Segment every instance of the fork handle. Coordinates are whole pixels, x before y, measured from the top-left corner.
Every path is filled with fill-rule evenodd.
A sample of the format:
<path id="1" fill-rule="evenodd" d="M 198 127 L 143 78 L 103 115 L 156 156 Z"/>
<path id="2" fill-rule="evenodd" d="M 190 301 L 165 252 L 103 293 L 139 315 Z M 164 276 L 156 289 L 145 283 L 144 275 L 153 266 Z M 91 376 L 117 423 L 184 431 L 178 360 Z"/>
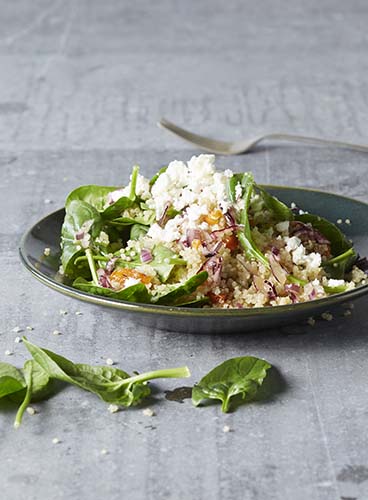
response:
<path id="1" fill-rule="evenodd" d="M 271 133 L 264 136 L 257 141 L 257 143 L 266 139 L 284 140 L 286 141 L 303 143 L 308 144 L 328 145 L 346 149 L 356 150 L 357 151 L 368 152 L 368 146 L 354 144 L 341 141 L 331 140 L 312 137 L 307 136 L 303 136 L 291 134 Z"/>

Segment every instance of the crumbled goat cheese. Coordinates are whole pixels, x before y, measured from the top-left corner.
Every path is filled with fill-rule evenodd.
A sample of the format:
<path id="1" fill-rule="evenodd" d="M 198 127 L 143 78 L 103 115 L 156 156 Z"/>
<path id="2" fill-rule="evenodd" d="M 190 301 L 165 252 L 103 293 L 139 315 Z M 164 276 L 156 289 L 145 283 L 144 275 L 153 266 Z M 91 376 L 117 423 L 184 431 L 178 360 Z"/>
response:
<path id="1" fill-rule="evenodd" d="M 289 252 L 295 250 L 301 245 L 301 241 L 298 237 L 294 236 L 292 237 L 285 237 L 284 239 L 286 243 L 286 250 Z"/>
<path id="2" fill-rule="evenodd" d="M 327 283 L 327 286 L 332 288 L 337 287 L 344 285 L 345 285 L 345 281 L 342 279 L 329 279 Z"/>
<path id="3" fill-rule="evenodd" d="M 129 277 L 124 283 L 124 288 L 127 288 L 134 285 L 141 283 L 142 282 L 138 279 L 131 277 Z"/>

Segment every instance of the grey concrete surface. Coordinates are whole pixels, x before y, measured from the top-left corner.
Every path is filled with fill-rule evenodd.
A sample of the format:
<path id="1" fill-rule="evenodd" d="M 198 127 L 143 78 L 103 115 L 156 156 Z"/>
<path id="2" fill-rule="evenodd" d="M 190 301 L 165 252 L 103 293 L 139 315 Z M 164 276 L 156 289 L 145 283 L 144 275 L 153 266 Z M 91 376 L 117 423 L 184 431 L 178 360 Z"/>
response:
<path id="1" fill-rule="evenodd" d="M 26 417 L 19 431 L 12 430 L 13 409 L 0 408 L 0 498 L 6 500 L 103 499 L 228 500 L 368 500 L 368 452 L 367 299 L 358 300 L 350 318 L 338 309 L 332 322 L 318 320 L 315 326 L 298 325 L 246 335 L 206 336 L 146 330 L 119 312 L 79 303 L 39 285 L 21 266 L 16 249 L 22 232 L 42 216 L 62 205 L 67 192 L 80 183 L 126 183 L 132 164 L 137 163 L 149 174 L 172 158 L 185 159 L 198 152 L 154 125 L 162 114 L 197 131 L 233 139 L 265 131 L 286 131 L 336 137 L 367 143 L 368 111 L 368 6 L 366 2 L 321 1 L 163 1 L 1 0 L 0 5 L 0 268 L 0 359 L 21 366 L 26 356 L 25 347 L 14 343 L 13 327 L 32 325 L 29 338 L 79 362 L 102 363 L 109 356 L 127 371 L 188 364 L 196 381 L 218 362 L 233 356 L 252 354 L 266 358 L 282 372 L 285 389 L 266 402 L 242 407 L 236 413 L 221 415 L 218 405 L 195 410 L 188 399 L 181 403 L 164 399 L 163 391 L 183 385 L 182 381 L 159 381 L 152 405 L 157 416 L 145 417 L 139 408 L 110 415 L 105 404 L 92 395 L 69 388 L 47 402 L 35 405 L 40 413 Z M 322 188 L 368 201 L 367 156 L 361 153 L 284 145 L 266 145 L 250 156 L 217 159 L 219 166 L 253 170 L 259 181 Z M 6 348 L 15 352 L 11 358 L 4 355 Z M 229 425 L 233 432 L 223 433 L 223 425 Z M 55 328 L 63 333 L 57 337 L 51 334 Z M 62 442 L 53 445 L 54 436 Z"/>

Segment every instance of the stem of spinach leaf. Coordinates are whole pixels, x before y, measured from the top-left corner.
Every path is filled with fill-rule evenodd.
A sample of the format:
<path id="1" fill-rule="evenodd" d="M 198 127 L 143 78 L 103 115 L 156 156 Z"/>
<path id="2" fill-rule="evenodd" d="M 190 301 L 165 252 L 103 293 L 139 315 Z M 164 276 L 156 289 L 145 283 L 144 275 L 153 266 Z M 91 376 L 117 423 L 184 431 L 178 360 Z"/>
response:
<path id="1" fill-rule="evenodd" d="M 14 424 L 14 428 L 18 429 L 21 424 L 22 418 L 25 411 L 31 401 L 32 395 L 32 384 L 33 386 L 32 377 L 32 364 L 26 364 L 24 370 L 24 375 L 27 386 L 26 393 L 23 401 L 18 409 L 15 419 Z"/>
<path id="2" fill-rule="evenodd" d="M 131 200 L 135 200 L 136 196 L 136 187 L 139 170 L 139 168 L 137 165 L 133 167 L 133 168 L 131 176 L 131 185 L 129 197 Z"/>
<path id="3" fill-rule="evenodd" d="M 191 376 L 188 366 L 183 366 L 183 367 L 164 369 L 153 371 L 148 372 L 130 377 L 122 380 L 121 385 L 132 384 L 139 382 L 143 382 L 154 379 L 161 378 L 186 378 Z"/>
<path id="4" fill-rule="evenodd" d="M 92 252 L 90 248 L 87 248 L 85 252 L 91 273 L 94 284 L 98 286 L 99 284 L 96 268 Z"/>

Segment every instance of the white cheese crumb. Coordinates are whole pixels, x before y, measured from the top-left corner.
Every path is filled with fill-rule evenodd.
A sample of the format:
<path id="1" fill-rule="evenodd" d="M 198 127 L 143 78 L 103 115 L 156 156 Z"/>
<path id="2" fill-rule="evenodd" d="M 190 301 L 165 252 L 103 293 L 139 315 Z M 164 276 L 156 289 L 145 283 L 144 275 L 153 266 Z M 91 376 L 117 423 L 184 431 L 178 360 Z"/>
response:
<path id="1" fill-rule="evenodd" d="M 309 317 L 307 321 L 307 322 L 310 326 L 314 326 L 315 324 L 315 319 L 313 317 Z"/>
<path id="2" fill-rule="evenodd" d="M 340 286 L 345 285 L 345 281 L 341 279 L 329 279 L 328 282 L 328 286 L 331 287 L 336 287 Z"/>
<path id="3" fill-rule="evenodd" d="M 14 340 L 15 343 L 21 343 L 22 341 L 21 337 L 17 336 Z"/>
<path id="4" fill-rule="evenodd" d="M 229 178 L 233 177 L 233 173 L 230 169 L 226 169 L 224 172 L 224 176 L 228 178 Z"/>
<path id="5" fill-rule="evenodd" d="M 283 221 L 278 223 L 277 222 L 276 227 L 275 225 L 277 231 L 282 232 L 287 232 L 289 229 L 289 221 Z"/>
<path id="6" fill-rule="evenodd" d="M 51 333 L 56 336 L 61 335 L 61 332 L 59 330 L 55 330 Z"/>
<path id="7" fill-rule="evenodd" d="M 324 320 L 329 321 L 331 321 L 333 319 L 333 315 L 332 314 L 328 312 L 325 312 L 321 314 L 321 316 Z"/>
<path id="8" fill-rule="evenodd" d="M 119 411 L 119 409 L 120 409 L 118 405 L 114 404 L 110 404 L 108 407 L 108 411 L 111 413 L 115 413 Z"/>
<path id="9" fill-rule="evenodd" d="M 31 331 L 35 330 L 33 329 L 35 328 L 29 325 L 27 327 L 26 325 L 26 330 Z"/>
<path id="10" fill-rule="evenodd" d="M 26 408 L 26 412 L 30 415 L 34 415 L 38 412 L 31 406 L 29 406 Z"/>
<path id="11" fill-rule="evenodd" d="M 341 218 L 337 219 L 336 223 L 337 221 L 337 224 L 342 224 L 342 222 L 343 222 Z"/>
<path id="12" fill-rule="evenodd" d="M 5 353 L 3 353 L 7 356 L 9 356 L 13 355 L 13 352 L 10 350 L 5 350 Z"/>
<path id="13" fill-rule="evenodd" d="M 298 237 L 294 236 L 292 237 L 285 237 L 286 245 L 286 249 L 288 252 L 296 250 L 301 244 L 301 240 Z"/>
<path id="14" fill-rule="evenodd" d="M 110 358 L 107 358 L 105 362 L 106 362 L 106 364 L 110 366 L 114 365 L 114 361 Z"/>
<path id="15" fill-rule="evenodd" d="M 47 246 L 44 250 L 44 252 L 43 252 L 45 256 L 49 256 L 51 252 L 51 249 L 48 247 Z"/>
<path id="16" fill-rule="evenodd" d="M 295 202 L 291 202 L 291 206 L 290 204 L 291 209 L 295 209 L 296 207 L 296 206 Z"/>
<path id="17" fill-rule="evenodd" d="M 59 438 L 56 437 L 52 439 L 52 443 L 55 444 L 59 444 L 61 442 Z"/>
<path id="18" fill-rule="evenodd" d="M 147 408 L 142 411 L 142 412 L 144 416 L 151 417 L 155 416 L 155 414 L 153 410 L 149 408 Z"/>
<path id="19" fill-rule="evenodd" d="M 350 219 L 346 218 L 348 219 L 345 219 L 345 223 L 348 225 L 352 224 L 351 223 Z"/>
<path id="20" fill-rule="evenodd" d="M 231 429 L 228 425 L 224 425 L 223 428 L 223 432 L 226 433 L 227 433 L 231 431 Z"/>
<path id="21" fill-rule="evenodd" d="M 15 327 L 11 330 L 15 333 L 19 333 L 23 331 L 21 327 L 17 326 Z"/>
<path id="22" fill-rule="evenodd" d="M 107 455 L 108 454 L 108 450 L 104 448 L 103 449 L 102 448 L 100 452 L 101 454 L 102 455 Z"/>
<path id="23" fill-rule="evenodd" d="M 68 313 L 66 310 L 60 309 L 59 312 L 60 315 L 67 315 Z"/>

